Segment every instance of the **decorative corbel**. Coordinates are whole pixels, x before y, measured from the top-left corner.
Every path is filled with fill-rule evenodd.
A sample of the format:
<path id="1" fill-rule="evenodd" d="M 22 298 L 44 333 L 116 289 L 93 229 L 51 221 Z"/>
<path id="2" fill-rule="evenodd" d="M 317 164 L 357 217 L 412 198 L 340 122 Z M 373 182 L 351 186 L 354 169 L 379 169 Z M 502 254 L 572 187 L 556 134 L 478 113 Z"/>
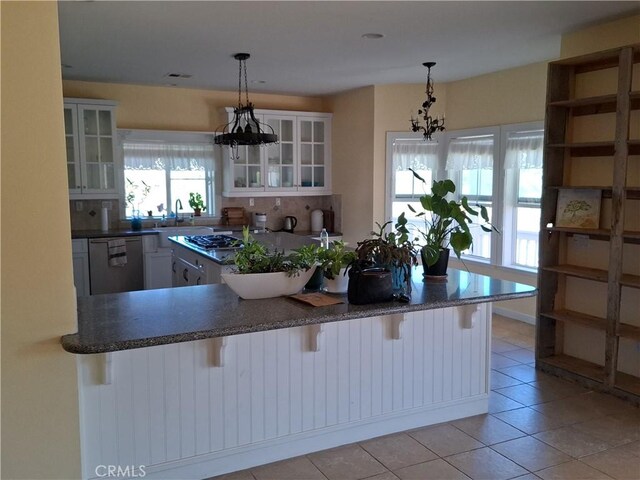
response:
<path id="1" fill-rule="evenodd" d="M 481 304 L 473 304 L 463 305 L 457 306 L 461 323 L 461 327 L 465 329 L 469 329 L 473 328 L 475 319 L 481 307 Z"/>
<path id="2" fill-rule="evenodd" d="M 308 350 L 314 352 L 320 351 L 321 347 L 322 339 L 324 331 L 324 326 L 321 324 L 313 324 L 305 327 L 306 331 Z"/>
<path id="3" fill-rule="evenodd" d="M 210 339 L 209 358 L 210 365 L 214 367 L 220 367 L 224 366 L 224 349 L 227 344 L 227 337 L 216 337 Z"/>
<path id="4" fill-rule="evenodd" d="M 388 321 L 389 337 L 394 340 L 402 339 L 402 326 L 405 319 L 405 314 L 401 313 L 399 314 L 387 315 Z"/>

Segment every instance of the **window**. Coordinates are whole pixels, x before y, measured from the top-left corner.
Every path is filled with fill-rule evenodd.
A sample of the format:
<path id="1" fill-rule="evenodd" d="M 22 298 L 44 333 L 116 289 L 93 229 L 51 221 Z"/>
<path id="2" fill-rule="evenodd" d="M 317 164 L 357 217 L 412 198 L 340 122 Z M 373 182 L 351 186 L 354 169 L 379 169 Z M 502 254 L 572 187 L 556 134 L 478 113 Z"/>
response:
<path id="1" fill-rule="evenodd" d="M 439 142 L 424 142 L 421 137 L 413 137 L 409 134 L 389 133 L 387 137 L 387 153 L 389 160 L 387 191 L 388 195 L 387 212 L 391 212 L 390 218 L 394 220 L 404 211 L 408 219 L 412 220 L 407 204 L 414 202 L 419 207 L 417 199 L 422 192 L 420 182 L 416 183 L 408 167 L 416 169 L 430 185 L 434 179 L 452 178 L 458 188 L 457 195 L 467 195 L 470 204 L 481 204 L 487 208 L 491 222 L 500 230 L 500 234 L 484 232 L 477 223 L 472 227 L 473 247 L 463 255 L 465 259 L 509 267 L 525 269 L 536 269 L 538 262 L 538 240 L 542 178 L 543 129 L 541 122 L 447 132 L 439 137 Z"/>
<path id="2" fill-rule="evenodd" d="M 388 133 L 390 166 L 389 164 L 389 182 L 388 187 L 390 194 L 386 197 L 391 200 L 386 210 L 391 212 L 391 219 L 394 223 L 403 211 L 408 220 L 409 229 L 413 231 L 415 236 L 419 236 L 414 226 L 422 224 L 422 219 L 416 218 L 408 208 L 406 204 L 411 204 L 419 212 L 421 208 L 417 198 L 423 193 L 422 182 L 415 178 L 411 170 L 412 169 L 424 179 L 427 185 L 431 185 L 437 174 L 439 162 L 439 145 L 437 141 L 424 142 L 422 135 Z"/>
<path id="3" fill-rule="evenodd" d="M 471 204 L 477 204 L 485 206 L 491 222 L 495 224 L 493 212 L 494 178 L 494 162 L 496 142 L 496 132 L 479 135 L 462 135 L 449 138 L 447 151 L 446 168 L 458 189 L 457 196 L 467 196 Z M 466 255 L 483 260 L 490 260 L 492 252 L 492 233 L 483 231 L 477 222 L 470 225 L 473 238 L 473 245 Z"/>
<path id="4" fill-rule="evenodd" d="M 214 192 L 215 178 L 214 145 L 206 141 L 206 134 L 184 134 L 168 132 L 142 132 L 136 132 L 133 138 L 126 138 L 122 144 L 124 164 L 124 186 L 126 210 L 126 217 L 131 216 L 137 209 L 142 216 L 147 216 L 149 211 L 154 216 L 170 215 L 174 212 L 176 201 L 180 200 L 183 210 L 187 212 L 191 211 L 188 202 L 190 192 L 201 193 L 207 208 L 205 213 L 212 214 L 215 210 L 215 197 Z M 162 140 L 163 135 L 167 140 Z"/>
<path id="5" fill-rule="evenodd" d="M 512 234 L 503 244 L 505 260 L 512 265 L 524 267 L 536 268 L 538 264 L 538 237 L 540 221 L 540 203 L 542 190 L 543 138 L 542 130 L 525 130 L 512 127 L 504 127 L 502 134 L 504 149 L 505 181 L 505 220 L 504 224 L 510 228 Z"/>

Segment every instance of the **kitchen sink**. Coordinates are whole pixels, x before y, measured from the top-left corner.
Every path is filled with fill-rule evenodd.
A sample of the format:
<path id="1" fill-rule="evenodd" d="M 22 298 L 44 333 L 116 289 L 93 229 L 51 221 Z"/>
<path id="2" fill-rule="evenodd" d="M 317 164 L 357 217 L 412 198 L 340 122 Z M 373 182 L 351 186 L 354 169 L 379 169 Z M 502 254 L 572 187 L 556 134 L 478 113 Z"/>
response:
<path id="1" fill-rule="evenodd" d="M 215 229 L 211 227 L 195 226 L 172 226 L 170 227 L 162 227 L 154 228 L 153 230 L 158 232 L 158 246 L 162 248 L 172 247 L 172 243 L 167 239 L 172 236 L 199 235 L 211 235 L 215 233 Z"/>

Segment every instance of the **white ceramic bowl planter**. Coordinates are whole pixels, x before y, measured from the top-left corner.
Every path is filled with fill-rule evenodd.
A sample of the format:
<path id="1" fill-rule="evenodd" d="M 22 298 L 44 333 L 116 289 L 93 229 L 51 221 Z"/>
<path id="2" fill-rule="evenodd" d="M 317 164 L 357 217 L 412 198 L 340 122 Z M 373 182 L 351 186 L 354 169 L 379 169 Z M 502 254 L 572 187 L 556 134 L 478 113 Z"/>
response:
<path id="1" fill-rule="evenodd" d="M 306 271 L 302 270 L 298 274 L 290 276 L 285 272 L 244 274 L 234 273 L 225 273 L 221 274 L 223 281 L 238 295 L 244 299 L 263 299 L 291 295 L 300 292 L 316 270 L 315 266 Z"/>
<path id="2" fill-rule="evenodd" d="M 338 274 L 332 279 L 324 278 L 324 290 L 328 293 L 347 293 L 348 287 L 349 278 L 346 274 L 347 267 L 343 267 Z"/>

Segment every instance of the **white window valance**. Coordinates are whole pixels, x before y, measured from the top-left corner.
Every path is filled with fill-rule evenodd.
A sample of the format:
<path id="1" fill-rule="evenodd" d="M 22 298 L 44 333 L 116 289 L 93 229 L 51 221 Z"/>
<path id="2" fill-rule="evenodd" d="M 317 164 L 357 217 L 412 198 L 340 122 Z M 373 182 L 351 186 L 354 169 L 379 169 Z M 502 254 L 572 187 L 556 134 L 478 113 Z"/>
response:
<path id="1" fill-rule="evenodd" d="M 214 156 L 214 146 L 210 144 L 192 144 L 149 142 L 130 142 L 124 141 L 123 146 L 125 169 L 138 170 L 163 170 L 168 167 L 172 170 L 202 170 L 212 165 Z"/>
<path id="2" fill-rule="evenodd" d="M 393 143 L 393 156 L 394 166 L 396 170 L 404 171 L 409 169 L 418 170 L 438 170 L 438 142 L 426 142 L 421 139 L 419 140 L 404 141 L 400 140 Z"/>
<path id="3" fill-rule="evenodd" d="M 489 136 L 478 136 L 452 139 L 449 143 L 446 164 L 446 170 L 453 170 L 492 169 L 494 156 L 494 138 L 492 134 Z"/>
<path id="4" fill-rule="evenodd" d="M 518 132 L 508 135 L 506 143 L 505 164 L 505 168 L 510 169 L 541 169 L 543 166 L 543 131 L 532 131 L 530 132 Z"/>

